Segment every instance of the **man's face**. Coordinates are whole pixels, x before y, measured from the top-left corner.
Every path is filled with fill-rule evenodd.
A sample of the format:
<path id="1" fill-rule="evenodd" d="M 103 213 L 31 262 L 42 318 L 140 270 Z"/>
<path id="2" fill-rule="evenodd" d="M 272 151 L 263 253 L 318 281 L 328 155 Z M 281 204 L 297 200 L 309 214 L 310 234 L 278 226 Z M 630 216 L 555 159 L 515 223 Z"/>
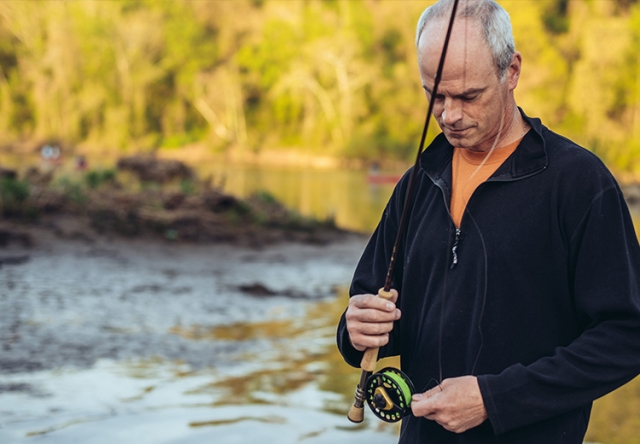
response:
<path id="1" fill-rule="evenodd" d="M 442 78 L 435 97 L 434 115 L 442 131 L 453 146 L 478 151 L 488 151 L 498 137 L 502 140 L 510 125 L 514 110 L 513 91 L 517 85 L 520 69 L 520 55 L 516 53 L 504 81 L 500 81 L 491 53 L 485 42 L 479 25 L 468 19 L 460 19 L 455 21 L 446 57 Z M 427 25 L 422 33 L 418 49 L 419 68 L 427 99 L 431 99 L 436 74 L 448 23 L 444 20 L 435 20 Z M 504 116 L 504 129 L 500 132 L 501 120 Z"/>

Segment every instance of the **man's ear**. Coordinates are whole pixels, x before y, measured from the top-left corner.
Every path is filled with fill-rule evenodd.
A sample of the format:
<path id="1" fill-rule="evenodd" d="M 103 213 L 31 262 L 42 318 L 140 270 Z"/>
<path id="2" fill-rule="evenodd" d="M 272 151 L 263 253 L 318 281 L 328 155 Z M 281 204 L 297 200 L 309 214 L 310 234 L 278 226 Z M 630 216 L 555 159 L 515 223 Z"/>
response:
<path id="1" fill-rule="evenodd" d="M 509 91 L 513 91 L 517 87 L 521 71 L 522 63 L 522 57 L 520 53 L 516 51 L 512 57 L 511 63 L 508 68 L 506 72 L 506 79 L 505 79 L 508 83 Z"/>

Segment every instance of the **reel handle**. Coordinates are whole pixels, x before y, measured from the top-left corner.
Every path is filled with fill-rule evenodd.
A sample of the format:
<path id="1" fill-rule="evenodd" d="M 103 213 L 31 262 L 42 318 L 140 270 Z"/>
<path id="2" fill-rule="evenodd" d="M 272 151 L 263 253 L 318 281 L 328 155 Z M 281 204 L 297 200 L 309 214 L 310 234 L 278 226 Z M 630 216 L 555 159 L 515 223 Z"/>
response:
<path id="1" fill-rule="evenodd" d="M 362 370 L 369 372 L 374 372 L 375 368 L 378 359 L 378 355 L 379 347 L 366 349 L 360 364 Z M 380 288 L 378 292 L 378 297 L 382 298 L 386 300 L 391 300 L 394 294 L 390 291 L 386 291 L 384 288 Z"/>

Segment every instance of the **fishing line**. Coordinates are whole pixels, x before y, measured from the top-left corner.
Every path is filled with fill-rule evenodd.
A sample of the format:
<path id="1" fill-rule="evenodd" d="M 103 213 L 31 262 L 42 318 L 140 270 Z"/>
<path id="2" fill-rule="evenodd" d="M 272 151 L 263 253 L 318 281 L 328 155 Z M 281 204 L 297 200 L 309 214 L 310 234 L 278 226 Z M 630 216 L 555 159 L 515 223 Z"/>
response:
<path id="1" fill-rule="evenodd" d="M 484 237 L 474 217 L 468 209 L 467 201 L 464 206 L 464 214 L 468 215 L 475 227 L 481 241 L 484 263 L 484 286 L 480 312 L 477 327 L 478 333 L 480 340 L 480 345 L 470 373 L 471 375 L 475 375 L 475 370 L 484 345 L 484 338 L 482 330 L 482 323 L 487 299 L 488 289 L 488 256 Z M 462 191 L 462 195 L 471 181 L 482 169 L 496 149 L 504 129 L 505 112 L 502 112 L 500 118 L 500 124 L 492 146 L 483 159 L 468 178 Z M 440 342 L 438 352 L 440 379 L 441 383 L 443 381 L 441 354 L 442 343 Z M 466 58 L 467 53 L 468 33 L 468 20 L 464 22 L 465 30 L 464 53 Z M 444 316 L 444 297 L 442 303 L 440 325 L 440 341 L 442 337 L 442 331 Z M 467 71 L 465 62 L 463 73 L 463 85 L 466 85 L 466 81 Z M 504 110 L 505 106 L 504 96 L 500 95 L 500 99 L 501 109 Z M 512 119 L 511 127 L 507 135 L 513 126 L 514 119 Z M 507 79 L 499 80 L 500 84 Z M 445 272 L 445 287 L 447 281 Z M 525 123 L 525 132 L 527 127 Z M 500 75 L 504 76 L 504 72 Z M 464 109 L 464 101 L 462 105 Z"/>
<path id="2" fill-rule="evenodd" d="M 422 393 L 423 393 L 429 390 L 429 386 L 433 383 L 436 385 L 434 386 L 441 388 L 441 383 L 437 380 L 435 378 L 431 378 L 431 379 L 425 386 L 421 392 Z"/>
<path id="3" fill-rule="evenodd" d="M 412 419 L 410 413 L 411 396 L 416 393 L 410 378 L 398 369 L 389 367 L 373 374 L 363 370 L 361 382 L 356 390 L 356 408 L 361 385 L 366 381 L 362 395 L 376 416 L 386 422 L 395 422 L 406 417 L 400 436 L 400 441 L 406 430 L 408 422 Z M 411 173 L 395 242 L 390 259 L 384 288 L 379 291 L 390 292 L 393 272 L 400 242 L 403 238 L 403 232 L 412 199 L 416 175 L 424 145 L 429 122 L 432 114 L 437 89 L 441 76 L 448 44 L 459 0 L 455 0 L 449 26 L 429 103 L 429 107 L 415 164 Z M 477 326 L 477 332 L 479 339 L 479 346 L 469 374 L 474 375 L 484 347 L 484 337 L 482 326 L 488 295 L 488 253 L 485 240 L 478 223 L 465 203 L 463 215 L 468 215 L 478 234 L 482 249 L 484 264 L 483 271 L 484 279 Z M 438 339 L 438 380 L 432 378 L 420 393 L 427 392 L 433 381 L 442 390 L 441 384 L 443 380 L 443 342 L 445 303 L 447 299 L 447 287 L 449 267 L 445 267 L 440 308 L 440 317 Z M 505 129 L 506 114 L 505 110 L 505 97 L 499 95 L 501 109 L 499 126 L 493 143 L 481 162 L 467 179 L 463 192 L 471 181 L 485 165 L 497 148 Z M 447 247 L 447 265 L 452 254 L 452 229 L 456 228 L 456 241 L 460 240 L 460 228 L 451 220 L 449 227 Z M 519 119 L 512 118 L 508 129 L 504 134 L 509 137 Z M 467 55 L 468 24 L 465 20 L 464 41 L 464 54 Z M 467 68 L 465 62 L 463 73 L 463 85 L 466 86 Z M 525 121 L 523 130 L 519 137 L 520 141 L 529 128 Z M 418 338 L 422 336 L 423 325 L 419 325 Z M 440 116 L 444 125 L 446 108 Z M 417 340 L 413 350 L 415 355 L 418 345 Z M 517 108 L 512 112 L 517 115 Z M 461 16 L 466 17 L 464 11 Z"/>
<path id="4" fill-rule="evenodd" d="M 481 231 L 475 219 L 471 213 L 465 209 L 465 213 L 470 217 L 479 235 L 482 246 L 484 258 L 484 287 L 480 313 L 477 328 L 480 339 L 480 345 L 473 365 L 470 374 L 474 376 L 476 366 L 481 354 L 484 344 L 484 339 L 482 329 L 482 321 L 484 314 L 487 299 L 488 289 L 488 256 L 485 241 Z"/>
<path id="5" fill-rule="evenodd" d="M 465 201 L 465 213 L 469 215 L 478 233 L 482 245 L 484 262 L 484 286 L 480 313 L 477 328 L 480 339 L 480 346 L 471 370 L 471 374 L 473 375 L 484 345 L 484 339 L 482 329 L 482 321 L 485 309 L 488 291 L 488 256 L 485 241 L 481 231 L 475 219 L 469 211 Z M 438 381 L 432 378 L 421 392 L 427 391 L 430 384 L 435 381 L 438 387 L 444 379 L 443 372 L 442 356 L 443 350 L 443 336 L 445 305 L 447 293 L 448 273 L 450 267 L 445 267 L 444 274 L 444 280 L 440 308 L 440 312 L 437 355 L 438 361 Z M 482 161 L 475 169 L 469 177 L 466 182 L 464 190 L 468 184 L 484 166 L 497 148 L 504 129 L 505 114 L 503 111 L 500 118 L 500 124 L 498 130 L 491 147 Z M 468 53 L 468 20 L 464 20 L 464 50 L 465 58 Z M 449 263 L 450 259 L 452 232 L 452 227 L 450 224 L 448 236 L 447 259 L 445 263 Z M 463 89 L 467 86 L 467 66 L 465 62 L 463 72 Z M 500 95 L 501 109 L 504 109 L 504 97 Z M 461 14 L 464 18 L 470 12 L 462 10 Z M 441 117 L 444 125 L 445 108 Z M 464 101 L 461 106 L 464 108 Z"/>
<path id="6" fill-rule="evenodd" d="M 488 291 L 488 255 L 485 240 L 481 230 L 476 220 L 466 206 L 465 208 L 465 214 L 470 218 L 474 225 L 481 241 L 484 263 L 484 285 L 483 294 L 477 328 L 480 339 L 480 345 L 470 373 L 472 375 L 476 374 L 474 373 L 484 345 L 484 338 L 482 330 L 482 322 L 486 306 Z M 528 130 L 526 123 L 523 131 L 526 135 L 527 128 Z"/>
<path id="7" fill-rule="evenodd" d="M 438 353 L 439 385 L 443 380 L 442 351 L 442 340 L 444 321 L 444 309 L 447 292 L 448 272 L 450 268 L 448 265 L 450 257 L 449 253 L 452 252 L 452 246 L 451 242 L 452 236 L 452 230 L 453 220 L 449 226 L 447 253 L 447 258 L 444 269 L 444 280 L 441 300 L 440 303 L 439 335 L 438 344 Z"/>
<path id="8" fill-rule="evenodd" d="M 452 9 L 451 17 L 449 23 L 443 46 L 443 50 L 436 73 L 432 94 L 430 99 L 427 113 L 415 162 L 410 176 L 409 183 L 401 216 L 398 226 L 398 230 L 391 255 L 384 288 L 387 293 L 391 289 L 392 277 L 397 256 L 398 247 L 402 239 L 404 229 L 406 224 L 406 220 L 412 200 L 420 158 L 424 148 L 430 120 L 432 115 L 438 88 L 441 80 L 444 64 L 459 0 L 455 0 Z"/>
<path id="9" fill-rule="evenodd" d="M 410 177 L 408 187 L 395 241 L 392 250 L 384 286 L 378 292 L 379 297 L 386 299 L 392 298 L 391 287 L 393 274 L 399 245 L 403 238 L 403 231 L 405 227 L 407 214 L 411 203 L 421 156 L 424 149 L 429 124 L 433 111 L 438 86 L 441 80 L 444 64 L 459 0 L 454 0 L 447 31 L 444 41 L 443 48 L 435 77 L 432 95 L 430 100 L 417 155 Z M 354 395 L 354 403 L 347 416 L 350 421 L 358 423 L 363 421 L 364 415 L 363 411 L 365 394 L 364 387 L 375 367 L 378 355 L 378 347 L 366 349 L 360 365 L 362 369 L 361 376 Z"/>

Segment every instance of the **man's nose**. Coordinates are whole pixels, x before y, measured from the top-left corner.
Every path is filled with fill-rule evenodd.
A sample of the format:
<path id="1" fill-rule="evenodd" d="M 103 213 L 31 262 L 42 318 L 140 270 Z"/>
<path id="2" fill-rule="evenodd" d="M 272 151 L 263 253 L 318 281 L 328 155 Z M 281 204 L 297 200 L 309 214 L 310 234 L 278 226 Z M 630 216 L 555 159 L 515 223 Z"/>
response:
<path id="1" fill-rule="evenodd" d="M 448 126 L 452 126 L 458 121 L 462 119 L 462 105 L 459 100 L 451 99 L 445 99 L 444 108 L 441 118 L 444 125 Z"/>

